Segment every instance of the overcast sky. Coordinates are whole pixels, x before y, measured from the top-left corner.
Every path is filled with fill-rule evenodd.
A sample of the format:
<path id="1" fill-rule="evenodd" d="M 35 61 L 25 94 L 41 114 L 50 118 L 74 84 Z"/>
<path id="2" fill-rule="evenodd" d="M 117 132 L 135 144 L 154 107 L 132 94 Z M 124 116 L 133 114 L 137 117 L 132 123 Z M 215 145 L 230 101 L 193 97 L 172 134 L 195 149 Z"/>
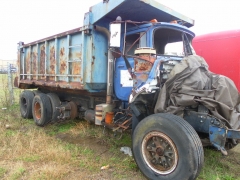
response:
<path id="1" fill-rule="evenodd" d="M 80 0 L 0 0 L 0 59 L 11 60 L 17 58 L 17 43 L 20 41 L 27 43 L 68 30 L 82 26 L 84 12 L 88 12 L 89 7 L 97 3 L 102 2 L 102 0 L 90 0 L 86 1 Z M 240 0 L 156 0 L 161 3 L 195 20 L 195 26 L 190 29 L 195 32 L 196 35 L 206 34 L 206 33 L 226 30 L 235 29 L 240 29 Z"/>

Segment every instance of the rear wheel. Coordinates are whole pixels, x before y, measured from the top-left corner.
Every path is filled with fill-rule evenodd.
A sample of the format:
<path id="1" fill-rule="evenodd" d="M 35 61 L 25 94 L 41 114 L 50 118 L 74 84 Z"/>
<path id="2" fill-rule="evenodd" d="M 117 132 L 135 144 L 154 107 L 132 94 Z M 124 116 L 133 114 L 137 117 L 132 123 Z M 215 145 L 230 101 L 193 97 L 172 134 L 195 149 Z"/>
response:
<path id="1" fill-rule="evenodd" d="M 202 167 L 204 158 L 203 149 L 200 139 L 195 131 L 186 121 L 179 117 L 171 114 L 154 114 L 143 119 L 137 126 L 133 134 L 133 152 L 134 158 L 140 169 L 145 176 L 149 179 L 159 179 L 163 180 L 174 179 L 185 179 L 189 180 L 196 179 Z"/>
<path id="2" fill-rule="evenodd" d="M 61 103 L 60 99 L 59 98 L 56 94 L 52 93 L 48 93 L 47 95 L 49 98 L 51 103 L 52 109 L 52 116 L 51 121 L 53 121 L 53 122 L 58 120 L 58 116 L 60 116 L 60 113 L 58 109 L 56 109 L 56 107 L 60 107 Z"/>
<path id="3" fill-rule="evenodd" d="M 21 93 L 20 98 L 20 109 L 21 115 L 23 118 L 30 119 L 33 117 L 32 114 L 32 102 L 34 97 L 34 93 L 33 92 L 28 90 L 25 90 Z"/>
<path id="4" fill-rule="evenodd" d="M 39 126 L 43 126 L 50 122 L 52 117 L 52 108 L 51 103 L 49 97 L 45 94 L 42 93 L 38 94 L 34 97 L 32 105 L 32 112 L 35 123 Z"/>

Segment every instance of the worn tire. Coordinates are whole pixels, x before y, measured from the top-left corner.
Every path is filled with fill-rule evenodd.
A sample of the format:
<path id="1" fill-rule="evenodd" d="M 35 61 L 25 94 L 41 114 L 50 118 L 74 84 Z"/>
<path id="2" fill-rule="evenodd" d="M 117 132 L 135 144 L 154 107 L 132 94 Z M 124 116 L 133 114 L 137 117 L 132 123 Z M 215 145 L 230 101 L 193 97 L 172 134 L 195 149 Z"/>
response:
<path id="1" fill-rule="evenodd" d="M 39 95 L 37 94 L 43 93 L 41 91 L 37 90 L 33 90 L 34 95 Z"/>
<path id="2" fill-rule="evenodd" d="M 51 103 L 52 109 L 52 116 L 51 121 L 55 122 L 56 121 L 58 120 L 58 117 L 60 114 L 59 110 L 56 109 L 56 107 L 60 107 L 61 103 L 60 99 L 59 98 L 56 94 L 52 93 L 48 93 L 47 95 L 49 98 Z"/>
<path id="3" fill-rule="evenodd" d="M 169 180 L 169 179 L 176 180 L 193 180 L 197 178 L 203 165 L 204 158 L 204 154 L 202 144 L 198 135 L 191 125 L 181 118 L 172 114 L 163 113 L 151 115 L 145 118 L 138 124 L 133 134 L 132 145 L 134 158 L 137 164 L 141 171 L 148 179 Z"/>
<path id="4" fill-rule="evenodd" d="M 34 97 L 34 93 L 33 92 L 28 90 L 24 90 L 21 94 L 20 96 L 20 100 L 19 105 L 20 103 L 20 108 L 21 116 L 26 119 L 31 119 L 33 117 L 32 114 L 32 102 Z"/>
<path id="5" fill-rule="evenodd" d="M 32 110 L 33 118 L 35 122 L 35 124 L 39 126 L 43 126 L 49 123 L 52 117 L 52 108 L 51 103 L 49 97 L 45 94 L 42 93 L 38 94 L 34 97 L 32 105 Z"/>

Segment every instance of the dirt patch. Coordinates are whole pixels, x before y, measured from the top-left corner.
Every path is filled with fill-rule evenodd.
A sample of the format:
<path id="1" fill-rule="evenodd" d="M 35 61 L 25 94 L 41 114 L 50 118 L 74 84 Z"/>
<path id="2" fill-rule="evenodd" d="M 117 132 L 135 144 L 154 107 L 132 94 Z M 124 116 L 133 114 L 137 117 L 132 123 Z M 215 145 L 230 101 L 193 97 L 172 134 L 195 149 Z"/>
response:
<path id="1" fill-rule="evenodd" d="M 101 170 L 96 173 L 88 173 L 90 172 L 82 169 L 83 168 L 79 168 L 73 169 L 74 170 L 70 173 L 69 173 L 65 179 L 70 179 L 75 180 L 79 179 L 88 180 L 93 180 L 97 179 L 101 180 L 118 179 L 123 179 L 142 180 L 146 180 L 146 179 L 138 169 L 131 171 L 127 171 L 123 169 L 118 169 L 112 165 L 110 164 L 109 163 L 109 167 L 103 170 Z M 111 152 L 109 145 L 102 139 L 94 137 L 89 137 L 87 136 L 83 137 L 79 135 L 75 136 L 74 136 L 69 133 L 60 133 L 55 136 L 56 138 L 61 140 L 61 141 L 77 145 L 86 148 L 94 152 L 96 158 L 99 157 L 102 161 L 106 161 L 111 158 L 116 156 L 116 152 Z M 118 158 L 120 158 L 124 160 L 127 156 L 120 152 L 120 147 L 119 149 L 119 153 L 117 153 Z M 99 165 L 99 169 L 101 168 Z"/>

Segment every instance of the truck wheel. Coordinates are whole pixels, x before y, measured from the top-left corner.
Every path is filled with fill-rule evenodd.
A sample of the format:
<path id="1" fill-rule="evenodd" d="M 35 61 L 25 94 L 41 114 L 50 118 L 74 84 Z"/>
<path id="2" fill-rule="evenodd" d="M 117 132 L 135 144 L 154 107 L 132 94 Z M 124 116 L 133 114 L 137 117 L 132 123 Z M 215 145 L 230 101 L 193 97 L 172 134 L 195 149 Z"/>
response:
<path id="1" fill-rule="evenodd" d="M 50 122 L 50 121 L 52 117 L 52 108 L 51 103 L 49 97 L 45 94 L 41 93 L 39 94 L 38 94 L 34 97 L 32 105 L 32 112 L 35 123 L 39 126 L 43 126 Z"/>
<path id="2" fill-rule="evenodd" d="M 52 109 L 52 116 L 51 121 L 57 121 L 58 119 L 58 117 L 60 114 L 59 110 L 56 109 L 56 107 L 60 107 L 61 103 L 60 99 L 59 98 L 56 94 L 52 93 L 48 93 L 47 95 L 49 98 L 51 103 Z"/>
<path id="3" fill-rule="evenodd" d="M 26 119 L 31 119 L 33 117 L 32 114 L 32 102 L 34 97 L 34 93 L 33 92 L 28 90 L 25 90 L 21 93 L 20 98 L 20 108 L 21 116 Z"/>
<path id="4" fill-rule="evenodd" d="M 133 135 L 132 144 L 134 158 L 138 166 L 143 174 L 149 179 L 159 179 L 163 180 L 176 179 L 184 179 L 191 180 L 196 179 L 199 174 L 203 164 L 204 157 L 203 148 L 199 137 L 196 132 L 191 125 L 181 118 L 172 114 L 163 113 L 161 114 L 156 114 L 149 116 L 145 118 L 139 123 L 134 131 Z"/>
<path id="5" fill-rule="evenodd" d="M 33 90 L 34 95 L 36 95 L 42 93 L 41 91 L 37 90 Z"/>

